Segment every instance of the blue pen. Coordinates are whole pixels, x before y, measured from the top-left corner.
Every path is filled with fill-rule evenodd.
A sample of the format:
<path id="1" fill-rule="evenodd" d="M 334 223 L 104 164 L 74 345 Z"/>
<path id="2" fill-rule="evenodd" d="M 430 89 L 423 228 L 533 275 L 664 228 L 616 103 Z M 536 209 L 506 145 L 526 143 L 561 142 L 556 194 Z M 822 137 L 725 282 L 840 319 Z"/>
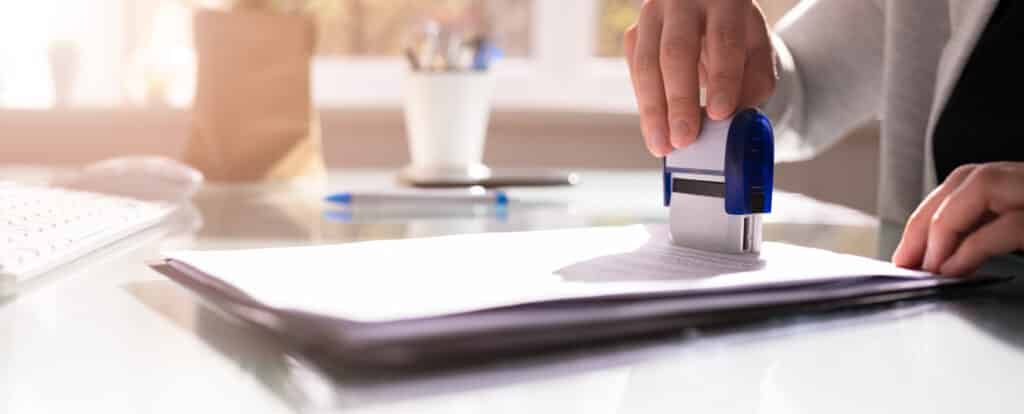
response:
<path id="1" fill-rule="evenodd" d="M 453 191 L 443 190 L 412 190 L 341 192 L 324 197 L 326 202 L 343 205 L 372 204 L 490 204 L 501 207 L 509 204 L 509 198 L 504 191 L 496 190 L 489 191 L 475 188 L 474 189 Z"/>
<path id="2" fill-rule="evenodd" d="M 480 38 L 478 42 L 473 58 L 473 70 L 480 71 L 485 71 L 490 69 L 492 61 L 503 56 L 503 51 L 486 39 Z"/>

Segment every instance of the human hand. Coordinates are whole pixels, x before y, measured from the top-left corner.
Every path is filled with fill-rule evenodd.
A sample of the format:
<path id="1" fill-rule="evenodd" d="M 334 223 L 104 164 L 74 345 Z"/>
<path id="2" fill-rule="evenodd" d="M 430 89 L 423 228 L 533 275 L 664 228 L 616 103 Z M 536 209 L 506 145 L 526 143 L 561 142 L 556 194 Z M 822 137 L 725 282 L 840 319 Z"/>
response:
<path id="1" fill-rule="evenodd" d="M 626 31 L 624 38 L 626 55 L 640 112 L 643 132 L 648 149 L 654 156 L 664 156 L 676 148 L 683 148 L 695 140 L 701 128 L 700 85 L 707 84 L 708 114 L 711 119 L 720 120 L 730 117 L 738 107 L 749 107 L 761 104 L 774 92 L 776 80 L 774 53 L 766 21 L 756 2 L 749 0 L 645 0 L 637 22 Z"/>
<path id="2" fill-rule="evenodd" d="M 998 162 L 962 166 L 951 173 L 944 183 L 933 191 L 909 218 L 901 241 L 892 258 L 893 263 L 901 267 L 918 268 L 949 276 L 960 276 L 970 273 L 991 257 L 1024 249 L 1024 162 Z"/>

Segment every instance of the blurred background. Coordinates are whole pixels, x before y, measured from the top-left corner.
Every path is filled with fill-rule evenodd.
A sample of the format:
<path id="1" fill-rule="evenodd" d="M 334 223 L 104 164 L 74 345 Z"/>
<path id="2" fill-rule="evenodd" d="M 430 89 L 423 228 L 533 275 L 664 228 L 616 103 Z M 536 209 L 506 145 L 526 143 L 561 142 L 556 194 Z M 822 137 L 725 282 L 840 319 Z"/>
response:
<path id="1" fill-rule="evenodd" d="M 497 85 L 485 159 L 490 165 L 577 168 L 656 168 L 659 162 L 648 155 L 641 142 L 633 95 L 622 55 L 622 32 L 636 19 L 638 0 L 318 0 L 323 13 L 316 13 L 319 41 L 312 69 L 312 95 L 323 129 L 324 156 L 329 167 L 398 167 L 408 161 L 401 109 L 402 77 L 407 68 L 400 55 L 408 27 L 425 18 L 458 19 L 488 27 L 506 56 L 495 69 Z M 178 157 L 188 133 L 191 103 L 196 81 L 191 21 L 195 8 L 220 6 L 216 0 L 0 0 L 0 163 L 41 163 L 78 164 L 122 154 L 149 153 Z M 782 187 L 874 212 L 877 160 L 876 126 L 869 125 L 817 160 L 780 166 L 777 179 Z M 762 7 L 773 24 L 798 0 L 761 0 Z M 842 174 L 843 189 L 835 189 L 829 176 Z M 851 178 L 850 170 L 864 173 Z"/>

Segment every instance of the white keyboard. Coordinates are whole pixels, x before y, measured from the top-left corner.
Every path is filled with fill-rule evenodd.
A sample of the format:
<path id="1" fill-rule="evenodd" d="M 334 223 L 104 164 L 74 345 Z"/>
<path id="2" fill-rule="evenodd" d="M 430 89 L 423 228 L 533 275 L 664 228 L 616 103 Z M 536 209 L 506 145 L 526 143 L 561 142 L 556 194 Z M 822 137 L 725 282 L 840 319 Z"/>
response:
<path id="1" fill-rule="evenodd" d="M 73 260 L 155 224 L 170 214 L 174 209 L 173 205 L 107 195 L 48 187 L 0 182 L 0 284 L 19 282 Z"/>

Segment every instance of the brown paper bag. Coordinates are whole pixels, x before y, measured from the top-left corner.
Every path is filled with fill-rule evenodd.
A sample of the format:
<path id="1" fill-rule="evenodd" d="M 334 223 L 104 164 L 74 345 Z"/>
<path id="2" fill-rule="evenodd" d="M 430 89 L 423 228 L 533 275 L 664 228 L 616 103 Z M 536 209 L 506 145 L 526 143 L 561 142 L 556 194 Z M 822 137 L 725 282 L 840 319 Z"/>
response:
<path id="1" fill-rule="evenodd" d="M 194 32 L 198 68 L 191 134 L 186 147 L 185 160 L 214 181 L 252 181 L 282 179 L 324 174 L 319 121 L 312 107 L 310 88 L 310 65 L 316 41 L 314 21 L 306 16 L 285 15 L 254 11 L 223 11 L 203 10 L 194 15 Z"/>

